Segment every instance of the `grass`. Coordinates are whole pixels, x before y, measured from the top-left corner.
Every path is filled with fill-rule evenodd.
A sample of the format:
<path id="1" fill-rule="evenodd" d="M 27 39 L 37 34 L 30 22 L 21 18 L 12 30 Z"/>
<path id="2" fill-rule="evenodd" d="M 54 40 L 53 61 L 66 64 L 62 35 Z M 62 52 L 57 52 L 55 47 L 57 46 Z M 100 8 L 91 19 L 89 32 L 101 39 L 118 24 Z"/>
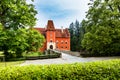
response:
<path id="1" fill-rule="evenodd" d="M 18 65 L 24 62 L 25 61 L 9 61 L 5 62 L 0 62 L 0 68 L 8 66 L 13 66 Z M 2 51 L 0 51 L 0 58 L 1 56 L 0 60 L 2 60 L 4 56 Z"/>
<path id="2" fill-rule="evenodd" d="M 0 67 L 12 66 L 19 65 L 25 61 L 12 61 L 10 62 L 0 62 Z"/>
<path id="3" fill-rule="evenodd" d="M 39 52 L 30 52 L 32 53 L 23 54 L 23 56 L 31 57 L 32 56 L 40 56 L 42 54 Z"/>

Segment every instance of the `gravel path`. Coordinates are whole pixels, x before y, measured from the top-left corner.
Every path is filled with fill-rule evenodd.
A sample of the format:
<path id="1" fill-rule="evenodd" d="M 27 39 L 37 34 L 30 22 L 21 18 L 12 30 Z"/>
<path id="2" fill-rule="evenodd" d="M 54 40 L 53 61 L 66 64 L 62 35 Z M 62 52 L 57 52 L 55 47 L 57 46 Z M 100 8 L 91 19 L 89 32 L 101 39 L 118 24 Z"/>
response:
<path id="1" fill-rule="evenodd" d="M 60 64 L 69 63 L 82 62 L 86 62 L 93 61 L 102 60 L 115 59 L 120 59 L 120 57 L 94 57 L 84 58 L 80 57 L 72 56 L 68 54 L 62 53 L 62 58 L 50 59 L 34 60 L 27 60 L 22 64 L 21 65 L 21 66 L 33 64 L 35 65 L 42 64 L 42 65 L 47 64 Z"/>

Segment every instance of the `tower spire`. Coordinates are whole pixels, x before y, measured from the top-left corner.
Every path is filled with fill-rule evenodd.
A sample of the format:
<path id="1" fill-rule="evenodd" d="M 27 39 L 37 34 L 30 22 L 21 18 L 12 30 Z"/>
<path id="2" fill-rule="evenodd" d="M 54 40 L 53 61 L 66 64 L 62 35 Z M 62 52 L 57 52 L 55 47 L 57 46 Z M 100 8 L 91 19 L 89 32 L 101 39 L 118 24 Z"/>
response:
<path id="1" fill-rule="evenodd" d="M 48 20 L 47 26 L 47 30 L 55 30 L 54 24 L 52 20 Z"/>

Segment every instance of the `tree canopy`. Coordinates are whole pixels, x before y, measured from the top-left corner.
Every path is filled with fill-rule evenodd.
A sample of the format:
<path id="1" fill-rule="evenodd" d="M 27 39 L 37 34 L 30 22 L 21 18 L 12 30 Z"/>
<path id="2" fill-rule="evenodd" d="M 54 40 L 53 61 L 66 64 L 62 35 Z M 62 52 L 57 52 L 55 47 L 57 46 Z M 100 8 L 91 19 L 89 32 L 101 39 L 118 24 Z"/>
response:
<path id="1" fill-rule="evenodd" d="M 120 51 L 120 0 L 97 0 L 92 3 L 91 4 L 86 17 L 87 17 L 86 23 L 85 26 L 86 26 L 85 28 L 85 32 L 86 32 L 82 41 L 82 43 L 83 47 L 91 53 L 95 54 L 106 55 L 115 55 L 119 53 Z"/>
<path id="2" fill-rule="evenodd" d="M 80 24 L 80 22 L 76 20 L 75 23 L 72 22 L 69 27 L 69 31 L 71 36 L 71 41 L 70 42 L 71 46 L 71 50 L 74 51 L 78 51 L 82 50 L 81 42 L 83 38 L 84 33 L 84 29 L 83 25 L 84 23 L 84 19 Z"/>
<path id="3" fill-rule="evenodd" d="M 36 20 L 35 16 L 37 13 L 37 11 L 35 10 L 33 5 L 31 4 L 27 4 L 26 0 L 3 0 L 1 1 L 0 2 L 0 51 L 3 51 L 5 55 L 7 58 L 16 57 L 21 57 L 23 52 L 36 51 L 41 47 L 42 47 L 42 43 L 44 42 L 44 37 L 37 31 L 32 28 L 35 24 Z"/>
<path id="4" fill-rule="evenodd" d="M 23 27 L 27 27 L 29 26 L 31 27 L 35 25 L 35 21 L 36 21 L 35 15 L 37 14 L 37 11 L 35 10 L 33 5 L 32 4 L 28 4 L 27 5 L 26 0 L 0 0 L 0 22 L 4 27 L 6 29 L 11 29 L 9 28 L 16 29 Z"/>

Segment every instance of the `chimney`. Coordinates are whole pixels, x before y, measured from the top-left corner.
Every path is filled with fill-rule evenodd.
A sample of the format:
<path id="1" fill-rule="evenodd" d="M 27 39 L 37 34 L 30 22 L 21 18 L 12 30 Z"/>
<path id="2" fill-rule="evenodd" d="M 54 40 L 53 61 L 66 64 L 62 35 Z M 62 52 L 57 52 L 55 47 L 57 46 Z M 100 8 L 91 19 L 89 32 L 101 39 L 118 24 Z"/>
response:
<path id="1" fill-rule="evenodd" d="M 61 26 L 61 31 L 63 34 L 63 26 Z"/>

